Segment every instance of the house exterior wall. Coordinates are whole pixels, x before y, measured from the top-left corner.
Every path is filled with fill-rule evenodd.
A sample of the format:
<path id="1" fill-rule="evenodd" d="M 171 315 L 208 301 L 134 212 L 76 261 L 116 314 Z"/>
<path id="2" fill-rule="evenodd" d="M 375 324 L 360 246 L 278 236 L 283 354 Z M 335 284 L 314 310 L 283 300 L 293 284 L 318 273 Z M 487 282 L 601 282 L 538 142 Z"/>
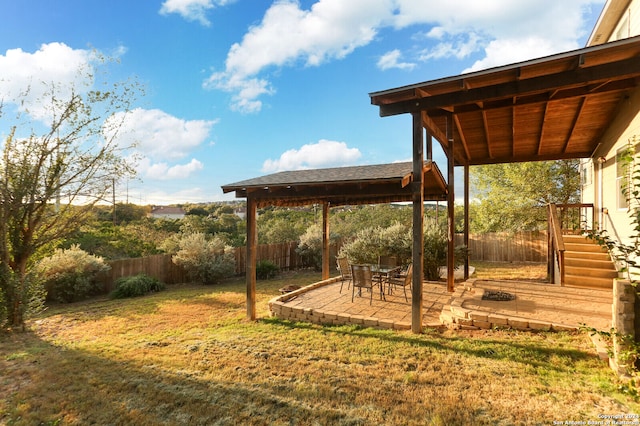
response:
<path id="1" fill-rule="evenodd" d="M 620 190 L 621 181 L 618 177 L 620 173 L 619 162 L 617 155 L 620 150 L 625 148 L 635 137 L 640 143 L 640 89 L 634 92 L 621 106 L 620 112 L 601 138 L 600 143 L 592 158 L 583 160 L 581 164 L 582 186 L 582 197 L 583 203 L 593 203 L 595 207 L 595 218 L 600 229 L 606 230 L 609 236 L 623 242 L 630 242 L 629 236 L 634 232 L 629 219 L 628 209 Z M 615 10 L 618 17 L 607 42 L 640 35 L 640 0 L 625 1 L 610 0 L 605 7 L 604 12 Z M 607 20 L 600 17 L 599 23 L 608 21 L 610 26 L 611 19 Z M 598 30 L 597 26 L 594 33 Z"/>

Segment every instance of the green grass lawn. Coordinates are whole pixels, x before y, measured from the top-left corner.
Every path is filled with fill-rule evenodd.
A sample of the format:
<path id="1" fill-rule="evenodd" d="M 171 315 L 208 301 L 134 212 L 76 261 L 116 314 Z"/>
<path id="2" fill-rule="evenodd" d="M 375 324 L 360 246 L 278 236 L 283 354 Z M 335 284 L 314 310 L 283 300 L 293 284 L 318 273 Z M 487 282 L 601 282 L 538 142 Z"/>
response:
<path id="1" fill-rule="evenodd" d="M 551 424 L 555 421 L 600 421 L 600 416 L 640 412 L 640 406 L 630 395 L 623 393 L 613 372 L 597 357 L 588 336 L 578 333 L 534 333 L 504 330 L 426 332 L 420 335 L 347 326 L 323 326 L 279 320 L 268 316 L 267 303 L 286 284 L 304 285 L 320 280 L 319 272 L 286 273 L 274 280 L 257 282 L 258 321 L 246 320 L 245 283 L 241 277 L 216 286 L 175 285 L 160 293 L 124 301 L 100 298 L 81 303 L 51 306 L 47 312 L 29 322 L 29 332 L 0 334 L 0 424 L 17 425 L 51 424 L 212 425 L 467 425 Z M 506 265 L 477 265 L 479 276 Z"/>

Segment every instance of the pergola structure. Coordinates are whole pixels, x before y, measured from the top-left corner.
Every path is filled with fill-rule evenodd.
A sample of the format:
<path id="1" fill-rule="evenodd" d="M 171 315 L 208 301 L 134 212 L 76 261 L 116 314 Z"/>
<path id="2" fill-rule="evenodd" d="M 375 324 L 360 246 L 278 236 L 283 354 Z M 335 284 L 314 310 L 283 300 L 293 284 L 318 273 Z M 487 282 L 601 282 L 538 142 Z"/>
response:
<path id="1" fill-rule="evenodd" d="M 432 137 L 439 141 L 447 157 L 448 206 L 449 228 L 448 273 L 447 281 L 449 289 L 453 290 L 454 185 L 454 166 L 464 166 L 465 232 L 465 245 L 468 241 L 469 203 L 468 175 L 470 165 L 549 160 L 589 158 L 600 145 L 615 142 L 600 139 L 614 119 L 621 119 L 619 113 L 640 83 L 640 36 L 538 59 L 467 74 L 371 93 L 371 103 L 379 107 L 381 117 L 409 113 L 413 118 L 413 163 L 421 164 L 423 159 L 424 134 L 426 130 L 428 148 Z M 413 230 L 415 239 L 422 241 L 422 202 L 414 196 Z M 414 303 L 412 307 L 412 331 L 419 333 L 421 329 L 422 306 Z M 416 274 L 413 280 L 414 294 L 422 290 L 422 281 Z M 413 251 L 414 264 L 419 263 L 421 254 Z M 415 186 L 416 194 L 420 194 L 420 188 Z M 465 278 L 468 274 L 468 264 L 465 268 Z"/>
<path id="2" fill-rule="evenodd" d="M 419 199 L 441 201 L 447 199 L 447 185 L 436 164 L 430 161 L 423 161 L 419 163 L 411 162 L 282 172 L 242 181 L 222 186 L 224 193 L 235 191 L 236 198 L 247 198 L 247 245 L 246 268 L 247 298 L 247 315 L 249 319 L 256 319 L 255 299 L 256 287 L 257 208 L 269 206 L 285 206 L 322 205 L 323 219 L 322 279 L 329 279 L 329 208 L 339 206 L 414 201 L 416 188 L 420 188 Z M 422 304 L 422 292 L 418 296 Z"/>

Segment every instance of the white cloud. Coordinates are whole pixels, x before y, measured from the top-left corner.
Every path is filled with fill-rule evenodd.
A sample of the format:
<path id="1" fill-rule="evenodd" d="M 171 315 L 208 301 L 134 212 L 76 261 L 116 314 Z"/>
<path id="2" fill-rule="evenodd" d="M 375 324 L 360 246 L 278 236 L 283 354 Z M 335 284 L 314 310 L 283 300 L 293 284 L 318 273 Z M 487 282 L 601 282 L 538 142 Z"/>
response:
<path id="1" fill-rule="evenodd" d="M 558 51 L 558 45 L 551 40 L 533 36 L 520 38 L 496 40 L 490 42 L 485 49 L 485 57 L 477 61 L 470 67 L 464 70 L 463 73 L 481 70 L 516 62 L 523 61 L 533 58 L 546 56 L 554 52 Z M 561 51 L 571 50 L 578 47 L 569 42 Z"/>
<path id="2" fill-rule="evenodd" d="M 415 67 L 415 63 L 399 62 L 402 55 L 399 49 L 395 49 L 382 55 L 378 61 L 377 65 L 381 70 L 385 70 L 394 68 L 403 69 L 412 69 Z"/>
<path id="3" fill-rule="evenodd" d="M 262 169 L 265 172 L 273 172 L 287 170 L 294 170 L 338 166 L 352 164 L 362 156 L 361 152 L 356 148 L 348 148 L 346 143 L 322 139 L 316 143 L 303 145 L 300 149 L 292 149 L 285 152 L 276 160 L 269 159 L 264 162 Z"/>
<path id="4" fill-rule="evenodd" d="M 200 161 L 196 159 L 191 159 L 190 163 L 183 164 L 179 164 L 171 166 L 166 162 L 152 163 L 149 158 L 142 158 L 137 164 L 137 170 L 140 175 L 146 178 L 156 180 L 180 180 L 185 179 L 191 176 L 196 172 L 202 170 L 204 167 Z"/>
<path id="5" fill-rule="evenodd" d="M 441 42 L 431 48 L 423 50 L 420 54 L 418 58 L 421 61 L 428 61 L 432 59 L 442 59 L 454 57 L 459 60 L 464 59 L 480 49 L 482 45 L 482 39 L 478 34 L 471 32 L 463 35 L 458 35 L 450 37 L 446 37 L 447 41 Z M 445 36 L 441 34 L 435 36 L 439 39 L 445 38 Z"/>
<path id="6" fill-rule="evenodd" d="M 292 0 L 276 1 L 266 12 L 261 23 L 250 28 L 240 43 L 235 43 L 230 49 L 226 59 L 224 71 L 215 73 L 204 83 L 205 87 L 219 89 L 235 93 L 232 100 L 234 109 L 244 112 L 258 112 L 262 105 L 257 99 L 261 95 L 275 93 L 268 81 L 255 76 L 269 67 L 289 66 L 301 62 L 306 66 L 317 66 L 334 59 L 342 59 L 359 47 L 369 44 L 375 37 L 383 19 L 391 15 L 389 0 L 321 0 L 314 4 L 310 10 L 301 10 L 299 2 Z"/>
<path id="7" fill-rule="evenodd" d="M 26 52 L 19 48 L 7 50 L 5 55 L 0 55 L 0 102 L 14 106 L 21 112 L 26 112 L 36 120 L 48 123 L 51 119 L 53 112 L 50 93 L 54 85 L 56 97 L 62 100 L 68 99 L 73 91 L 77 93 L 85 93 L 91 88 L 93 81 L 90 76 L 93 70 L 92 62 L 93 54 L 89 50 L 73 49 L 63 43 L 51 43 L 41 45 L 39 49 L 33 53 Z"/>
<path id="8" fill-rule="evenodd" d="M 131 161 L 135 163 L 139 174 L 142 178 L 157 179 L 184 179 L 203 168 L 203 164 L 194 158 L 188 164 L 172 164 L 185 157 L 208 140 L 212 127 L 218 122 L 214 120 L 186 120 L 178 118 L 157 109 L 148 110 L 140 108 L 136 108 L 128 113 L 118 113 L 111 117 L 105 127 L 105 133 L 107 137 L 116 137 L 118 143 L 122 148 L 134 147 L 131 154 Z M 118 131 L 117 135 L 114 134 L 114 126 Z"/>
<path id="9" fill-rule="evenodd" d="M 207 12 L 217 6 L 223 6 L 234 1 L 235 0 L 165 0 L 160 9 L 160 14 L 166 15 L 174 13 L 178 14 L 188 21 L 196 21 L 205 26 L 210 26 L 211 24 L 207 17 Z"/>
<path id="10" fill-rule="evenodd" d="M 605 0 L 494 0 L 487 2 L 468 0 L 319 0 L 308 9 L 302 9 L 298 0 L 281 0 L 275 2 L 266 12 L 261 22 L 248 30 L 241 41 L 232 45 L 227 55 L 224 70 L 213 73 L 204 83 L 203 87 L 232 92 L 232 109 L 244 112 L 258 112 L 262 106 L 261 96 L 274 94 L 275 90 L 265 73 L 272 69 L 299 65 L 318 66 L 330 61 L 344 58 L 360 47 L 365 46 L 383 37 L 382 30 L 411 28 L 422 35 L 421 46 L 413 46 L 412 59 L 399 61 L 409 53 L 393 49 L 381 57 L 377 64 L 380 69 L 398 68 L 411 69 L 415 62 L 449 58 L 462 59 L 475 55 L 480 57 L 470 70 L 499 65 L 577 48 L 579 39 L 586 34 L 583 12 L 590 7 L 601 7 Z"/>
<path id="11" fill-rule="evenodd" d="M 176 160 L 187 156 L 191 151 L 205 142 L 208 138 L 212 128 L 217 122 L 213 120 L 186 120 L 178 118 L 157 109 L 148 110 L 140 108 L 136 108 L 125 115 L 121 112 L 111 118 L 112 122 L 122 122 L 119 129 L 118 142 L 123 147 L 135 145 L 137 150 L 144 156 L 159 160 Z"/>
<path id="12" fill-rule="evenodd" d="M 453 0 L 445 2 L 435 2 L 427 8 L 411 0 L 397 0 L 399 4 L 399 12 L 396 16 L 396 26 L 401 27 L 417 24 L 428 24 L 433 26 L 426 33 L 425 41 L 432 40 L 438 42 L 435 46 L 422 50 L 420 54 L 420 60 L 426 61 L 434 59 L 453 58 L 462 59 L 474 54 L 483 55 L 469 70 L 477 70 L 534 58 L 568 50 L 579 48 L 578 40 L 589 30 L 585 26 L 583 11 L 592 6 L 600 7 L 605 0 L 577 0 L 567 1 L 545 0 L 522 0 L 515 2 L 508 0 L 495 0 L 491 2 L 479 2 L 460 0 Z"/>

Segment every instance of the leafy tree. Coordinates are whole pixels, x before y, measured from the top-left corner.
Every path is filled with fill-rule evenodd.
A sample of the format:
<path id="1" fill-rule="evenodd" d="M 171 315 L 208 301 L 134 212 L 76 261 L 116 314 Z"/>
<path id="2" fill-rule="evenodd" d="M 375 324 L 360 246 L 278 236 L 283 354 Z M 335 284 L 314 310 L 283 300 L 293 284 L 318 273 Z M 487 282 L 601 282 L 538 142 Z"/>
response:
<path id="1" fill-rule="evenodd" d="M 273 244 L 293 241 L 297 241 L 301 235 L 305 233 L 308 227 L 313 224 L 318 213 L 310 209 L 292 209 L 284 208 L 270 207 L 261 210 L 257 221 L 259 244 Z"/>
<path id="2" fill-rule="evenodd" d="M 190 215 L 203 216 L 205 217 L 209 215 L 209 211 L 205 208 L 200 206 L 196 207 L 193 207 L 189 209 L 186 213 L 186 215 Z"/>
<path id="3" fill-rule="evenodd" d="M 117 145 L 118 132 L 126 115 L 114 113 L 128 111 L 136 91 L 133 83 L 101 85 L 93 69 L 79 69 L 77 81 L 88 82 L 84 86 L 77 84 L 72 88 L 56 83 L 43 83 L 45 91 L 27 89 L 19 94 L 17 99 L 4 99 L 16 106 L 39 93 L 43 93 L 36 103 L 40 109 L 37 120 L 21 111 L 12 119 L 5 109 L 0 110 L 3 120 L 9 123 L 9 131 L 0 152 L 0 287 L 8 324 L 12 326 L 24 326 L 25 314 L 42 303 L 42 284 L 33 279 L 32 272 L 33 261 L 41 251 L 70 233 L 90 215 L 93 206 L 101 199 L 108 199 L 114 180 L 132 172 L 122 154 L 123 147 Z M 97 85 L 108 90 L 93 90 Z"/>
<path id="4" fill-rule="evenodd" d="M 146 206 L 140 206 L 129 203 L 116 203 L 115 210 L 115 224 L 121 224 L 141 220 L 146 217 L 150 211 L 150 207 Z M 97 205 L 95 208 L 97 219 L 98 221 L 114 223 L 114 209 L 113 205 Z"/>
<path id="5" fill-rule="evenodd" d="M 578 160 L 560 160 L 554 161 L 502 164 L 478 166 L 471 169 L 472 173 L 470 177 L 475 198 L 480 200 L 471 205 L 472 211 L 470 229 L 474 232 L 486 232 L 530 230 L 542 229 L 546 227 L 546 211 L 544 207 L 550 203 L 566 204 L 579 202 L 580 181 L 578 168 L 579 164 Z"/>
<path id="6" fill-rule="evenodd" d="M 215 220 L 209 218 L 205 216 L 197 215 L 188 215 L 181 219 L 180 230 L 181 234 L 190 234 L 197 233 L 212 234 L 216 233 L 216 225 Z"/>

